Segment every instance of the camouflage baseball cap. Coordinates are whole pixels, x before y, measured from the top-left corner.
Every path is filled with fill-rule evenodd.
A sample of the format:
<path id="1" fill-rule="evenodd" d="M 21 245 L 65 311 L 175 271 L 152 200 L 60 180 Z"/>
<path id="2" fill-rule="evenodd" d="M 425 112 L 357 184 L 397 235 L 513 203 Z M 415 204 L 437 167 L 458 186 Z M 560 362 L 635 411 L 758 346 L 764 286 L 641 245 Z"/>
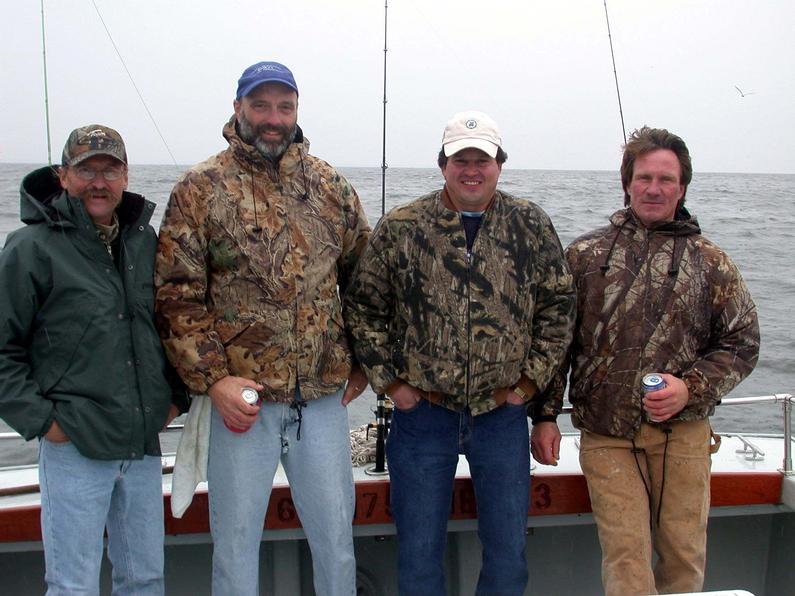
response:
<path id="1" fill-rule="evenodd" d="M 73 130 L 66 141 L 62 156 L 62 166 L 75 166 L 89 158 L 98 155 L 106 155 L 114 158 L 127 165 L 127 156 L 124 143 L 119 133 L 110 127 L 97 124 L 90 124 Z"/>

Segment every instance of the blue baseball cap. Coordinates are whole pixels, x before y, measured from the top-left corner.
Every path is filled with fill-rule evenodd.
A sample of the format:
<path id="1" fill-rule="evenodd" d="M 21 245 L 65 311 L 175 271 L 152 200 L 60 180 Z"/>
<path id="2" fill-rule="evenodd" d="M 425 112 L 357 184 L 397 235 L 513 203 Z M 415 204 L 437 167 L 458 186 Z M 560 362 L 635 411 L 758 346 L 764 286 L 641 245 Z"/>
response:
<path id="1" fill-rule="evenodd" d="M 298 94 L 298 89 L 292 72 L 285 66 L 277 62 L 266 61 L 257 63 L 249 67 L 244 71 L 239 80 L 236 97 L 238 101 L 243 97 L 249 94 L 254 88 L 263 83 L 270 82 L 277 82 L 286 85 L 294 90 Z"/>

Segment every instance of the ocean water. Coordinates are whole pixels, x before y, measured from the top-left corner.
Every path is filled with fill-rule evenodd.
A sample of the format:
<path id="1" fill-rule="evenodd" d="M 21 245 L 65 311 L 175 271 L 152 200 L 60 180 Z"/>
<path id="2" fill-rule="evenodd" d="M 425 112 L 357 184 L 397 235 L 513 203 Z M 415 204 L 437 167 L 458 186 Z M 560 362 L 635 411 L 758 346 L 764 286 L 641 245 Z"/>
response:
<path id="1" fill-rule="evenodd" d="M 687 192 L 687 206 L 698 218 L 704 234 L 726 250 L 741 270 L 759 310 L 762 339 L 760 359 L 755 371 L 731 393 L 732 397 L 795 393 L 795 278 L 794 265 L 795 225 L 795 175 L 697 173 Z M 605 224 L 609 215 L 624 204 L 618 171 L 513 170 L 506 164 L 501 176 L 499 188 L 535 202 L 549 214 L 564 246 L 586 231 Z M 780 405 L 762 405 L 721 407 L 713 418 L 713 426 L 720 431 L 771 432 L 780 433 L 783 427 Z M 437 169 L 390 168 L 386 173 L 385 206 L 387 210 L 442 186 L 442 177 Z M 153 165 L 131 167 L 129 187 L 159 205 L 152 220 L 158 226 L 172 186 L 185 167 Z M 37 166 L 29 164 L 0 164 L 0 245 L 4 244 L 6 235 L 19 226 L 19 185 L 23 176 Z M 381 217 L 381 168 L 339 168 L 357 190 L 372 225 Z M 7 440 L 0 442 L 0 465 L 35 460 L 36 444 Z M 357 427 L 373 420 L 375 397 L 369 389 L 349 407 L 351 426 Z M 176 448 L 176 434 L 170 433 L 164 439 L 164 449 L 169 452 Z M 572 428 L 567 417 L 561 417 L 560 424 L 565 431 Z M 0 422 L 0 432 L 8 429 Z"/>

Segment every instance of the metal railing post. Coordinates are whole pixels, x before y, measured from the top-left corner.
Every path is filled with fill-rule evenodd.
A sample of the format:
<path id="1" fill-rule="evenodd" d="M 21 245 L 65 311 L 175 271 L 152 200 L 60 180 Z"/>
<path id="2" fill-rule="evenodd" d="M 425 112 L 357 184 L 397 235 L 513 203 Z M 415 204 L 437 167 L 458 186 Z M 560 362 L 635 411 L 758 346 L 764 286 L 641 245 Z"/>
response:
<path id="1" fill-rule="evenodd" d="M 791 418 L 793 395 L 784 395 L 782 400 L 783 404 L 784 430 L 784 455 L 782 473 L 786 475 L 793 475 L 792 452 L 792 423 Z"/>

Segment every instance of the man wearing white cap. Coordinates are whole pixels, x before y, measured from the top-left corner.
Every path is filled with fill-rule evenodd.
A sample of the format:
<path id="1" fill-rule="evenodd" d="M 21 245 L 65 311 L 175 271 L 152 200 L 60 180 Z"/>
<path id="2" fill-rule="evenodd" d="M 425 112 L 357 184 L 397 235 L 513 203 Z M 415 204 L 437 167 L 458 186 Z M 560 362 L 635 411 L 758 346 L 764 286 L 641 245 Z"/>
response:
<path id="1" fill-rule="evenodd" d="M 388 394 L 396 405 L 386 446 L 391 479 L 391 506 L 399 538 L 399 588 L 401 594 L 445 594 L 443 563 L 447 524 L 459 454 L 467 457 L 476 497 L 483 561 L 476 594 L 522 594 L 528 581 L 525 545 L 530 477 L 530 442 L 536 460 L 550 465 L 557 461 L 560 437 L 553 411 L 533 396 L 544 389 L 562 360 L 572 333 L 575 293 L 558 238 L 547 215 L 537 205 L 495 189 L 506 156 L 497 124 L 485 113 L 472 111 L 456 114 L 445 129 L 438 159 L 445 187 L 389 212 L 381 221 L 359 261 L 345 299 L 345 318 L 357 358 L 376 392 Z M 535 423 L 529 442 L 526 411 Z"/>

